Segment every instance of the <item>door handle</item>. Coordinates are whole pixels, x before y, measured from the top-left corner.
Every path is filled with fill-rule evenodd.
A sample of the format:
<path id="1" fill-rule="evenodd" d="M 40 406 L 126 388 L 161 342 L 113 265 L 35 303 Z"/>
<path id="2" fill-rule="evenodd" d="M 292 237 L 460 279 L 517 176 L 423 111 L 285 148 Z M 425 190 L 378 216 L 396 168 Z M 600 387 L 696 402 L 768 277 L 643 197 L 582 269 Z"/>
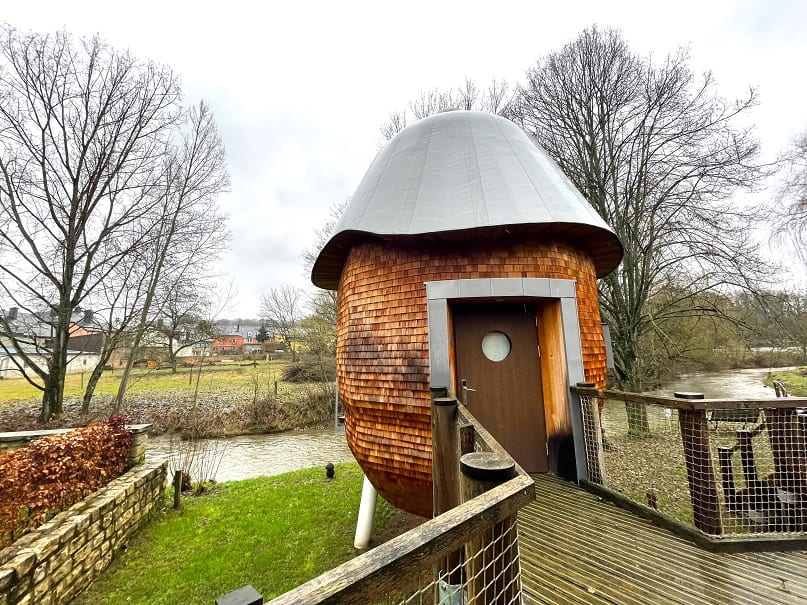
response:
<path id="1" fill-rule="evenodd" d="M 467 386 L 467 380 L 462 378 L 461 382 L 461 386 L 463 393 L 463 402 L 466 406 L 469 404 L 468 397 L 468 393 L 476 392 L 476 389 Z"/>

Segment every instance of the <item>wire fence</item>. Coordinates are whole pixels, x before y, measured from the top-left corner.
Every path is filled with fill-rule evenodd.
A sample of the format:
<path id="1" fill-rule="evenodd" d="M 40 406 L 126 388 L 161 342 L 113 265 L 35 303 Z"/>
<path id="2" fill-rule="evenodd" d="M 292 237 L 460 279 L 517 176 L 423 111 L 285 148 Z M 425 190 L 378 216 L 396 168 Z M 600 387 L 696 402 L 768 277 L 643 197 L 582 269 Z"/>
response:
<path id="1" fill-rule="evenodd" d="M 395 590 L 379 599 L 376 603 L 386 605 L 472 605 L 495 604 L 508 605 L 522 603 L 517 525 L 514 518 L 470 539 L 448 565 L 435 565 L 430 573 L 422 574 L 417 580 L 418 587 L 411 591 Z"/>
<path id="2" fill-rule="evenodd" d="M 584 419 L 585 447 L 589 480 L 644 506 L 712 535 L 750 537 L 764 534 L 807 538 L 807 403 L 803 400 L 698 400 L 694 394 L 683 394 L 678 398 L 660 398 L 620 392 L 585 389 L 586 393 L 578 392 Z"/>

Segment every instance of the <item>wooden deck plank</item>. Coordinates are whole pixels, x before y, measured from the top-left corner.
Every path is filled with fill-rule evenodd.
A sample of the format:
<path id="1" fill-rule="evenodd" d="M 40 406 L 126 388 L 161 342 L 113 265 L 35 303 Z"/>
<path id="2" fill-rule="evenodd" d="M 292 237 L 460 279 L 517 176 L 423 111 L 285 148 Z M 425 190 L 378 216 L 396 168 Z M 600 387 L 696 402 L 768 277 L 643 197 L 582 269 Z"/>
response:
<path id="1" fill-rule="evenodd" d="M 712 555 L 687 541 L 668 534 L 664 530 L 648 525 L 645 521 L 628 514 L 628 519 L 598 520 L 595 513 L 614 512 L 623 517 L 626 513 L 608 504 L 598 502 L 599 506 L 592 517 L 578 520 L 573 529 L 563 525 L 551 529 L 557 541 L 566 541 L 567 532 L 585 530 L 573 545 L 572 559 L 584 547 L 592 559 L 606 565 L 613 564 L 607 571 L 612 574 L 631 574 L 653 585 L 654 577 L 663 581 L 656 589 L 678 582 L 683 575 L 691 578 L 687 585 L 694 585 L 695 592 L 714 594 L 715 601 L 724 602 L 739 590 L 748 601 L 770 602 L 769 593 L 779 585 L 778 580 L 769 582 L 769 589 L 760 586 L 760 579 L 727 578 L 721 565 L 715 565 Z M 568 518 L 580 512 L 554 504 L 546 507 L 547 527 L 551 527 L 551 519 L 556 513 Z M 606 560 L 598 553 L 602 543 L 610 544 L 610 555 Z M 672 544 L 665 540 L 659 541 L 659 536 L 672 538 Z M 594 537 L 594 542 L 589 543 L 589 537 Z M 682 598 L 683 603 L 692 599 Z"/>
<path id="2" fill-rule="evenodd" d="M 700 593 L 717 591 L 716 600 L 724 602 L 739 591 L 747 601 L 752 600 L 771 601 L 771 591 L 775 594 L 781 583 L 776 576 L 765 581 L 764 568 L 762 577 L 754 577 L 753 573 L 759 569 L 745 569 L 741 575 L 726 574 L 725 563 L 738 555 L 715 555 L 701 549 L 687 541 L 674 536 L 608 504 L 596 503 L 600 505 L 589 515 L 581 517 L 579 511 L 561 509 L 559 514 L 566 516 L 578 514 L 574 528 L 560 528 L 560 537 L 564 538 L 564 532 L 584 531 L 575 543 L 575 549 L 586 545 L 586 537 L 595 538 L 596 542 L 588 545 L 589 555 L 599 558 L 604 553 L 598 552 L 603 542 L 609 542 L 608 558 L 615 561 L 629 573 L 644 577 L 649 575 L 660 576 L 672 582 L 686 577 L 690 592 Z M 552 510 L 557 505 L 546 506 L 547 525 L 552 525 Z M 790 600 L 785 596 L 785 603 Z"/>
<path id="3" fill-rule="evenodd" d="M 776 553 L 713 553 L 673 534 L 568 483 L 547 475 L 536 475 L 536 500 L 519 513 L 519 538 L 525 596 L 536 603 L 608 603 L 616 605 L 640 605 L 653 603 L 704 604 L 746 603 L 773 604 L 807 603 L 807 551 Z"/>
<path id="4" fill-rule="evenodd" d="M 666 560 L 684 570 L 689 570 L 694 576 L 703 577 L 713 583 L 721 584 L 726 582 L 726 565 L 730 568 L 745 560 L 750 560 L 748 555 L 716 555 L 700 548 L 686 540 L 678 538 L 631 515 L 627 515 L 627 522 L 620 523 L 618 518 L 626 516 L 623 510 L 601 503 L 591 516 L 583 518 L 582 522 L 590 534 L 614 541 L 615 550 L 624 551 L 636 549 L 647 555 L 661 555 Z M 768 553 L 767 565 L 742 566 L 741 573 L 729 574 L 731 583 L 739 585 L 740 589 L 753 592 L 758 591 L 764 594 L 765 600 L 769 599 L 768 589 L 777 590 L 783 568 L 770 569 L 772 561 L 793 559 L 793 553 Z M 807 589 L 803 576 L 793 568 L 791 577 L 801 588 L 802 592 Z M 768 585 L 767 589 L 759 591 L 759 583 Z M 804 565 L 804 555 L 800 555 L 802 568 Z M 630 539 L 631 528 L 635 535 Z M 575 512 L 564 511 L 569 515 Z"/>

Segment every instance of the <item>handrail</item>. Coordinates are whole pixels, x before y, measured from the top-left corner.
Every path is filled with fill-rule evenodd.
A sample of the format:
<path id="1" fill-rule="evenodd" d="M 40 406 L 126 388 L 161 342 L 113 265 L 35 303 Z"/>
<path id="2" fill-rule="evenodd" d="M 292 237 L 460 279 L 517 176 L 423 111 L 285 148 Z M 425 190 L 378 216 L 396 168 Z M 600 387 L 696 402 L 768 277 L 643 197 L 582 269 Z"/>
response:
<path id="1" fill-rule="evenodd" d="M 480 534 L 509 518 L 535 498 L 534 480 L 516 463 L 514 477 L 493 488 L 327 572 L 270 601 L 270 605 L 303 605 L 368 603 L 413 581 L 468 543 L 470 537 Z M 457 402 L 457 418 L 473 426 L 474 442 L 484 450 L 510 458 L 506 451 L 461 403 Z"/>
<path id="2" fill-rule="evenodd" d="M 709 411 L 715 409 L 747 409 L 751 408 L 784 409 L 807 407 L 807 397 L 728 399 L 713 398 L 709 399 L 684 399 L 672 397 L 634 393 L 610 389 L 601 389 L 585 387 L 573 386 L 569 390 L 578 395 L 596 397 L 640 404 L 660 406 L 671 409 L 698 411 Z"/>
<path id="3" fill-rule="evenodd" d="M 371 598 L 397 587 L 420 574 L 421 570 L 456 550 L 472 535 L 512 515 L 532 499 L 533 481 L 529 476 L 518 476 L 503 484 L 347 562 L 272 600 L 270 605 L 310 605 L 322 603 L 369 603 Z"/>

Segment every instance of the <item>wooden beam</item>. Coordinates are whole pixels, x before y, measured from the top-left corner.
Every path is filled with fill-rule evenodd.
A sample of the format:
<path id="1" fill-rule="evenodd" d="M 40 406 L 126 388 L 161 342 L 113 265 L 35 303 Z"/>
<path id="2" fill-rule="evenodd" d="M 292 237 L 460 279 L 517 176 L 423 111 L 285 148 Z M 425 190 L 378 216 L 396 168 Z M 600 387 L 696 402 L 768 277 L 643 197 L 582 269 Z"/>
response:
<path id="1" fill-rule="evenodd" d="M 464 544 L 470 536 L 489 528 L 496 523 L 511 516 L 535 497 L 533 480 L 529 476 L 520 475 L 485 494 L 415 528 L 272 600 L 270 605 L 361 604 L 373 602 L 418 577 L 424 569 Z"/>

